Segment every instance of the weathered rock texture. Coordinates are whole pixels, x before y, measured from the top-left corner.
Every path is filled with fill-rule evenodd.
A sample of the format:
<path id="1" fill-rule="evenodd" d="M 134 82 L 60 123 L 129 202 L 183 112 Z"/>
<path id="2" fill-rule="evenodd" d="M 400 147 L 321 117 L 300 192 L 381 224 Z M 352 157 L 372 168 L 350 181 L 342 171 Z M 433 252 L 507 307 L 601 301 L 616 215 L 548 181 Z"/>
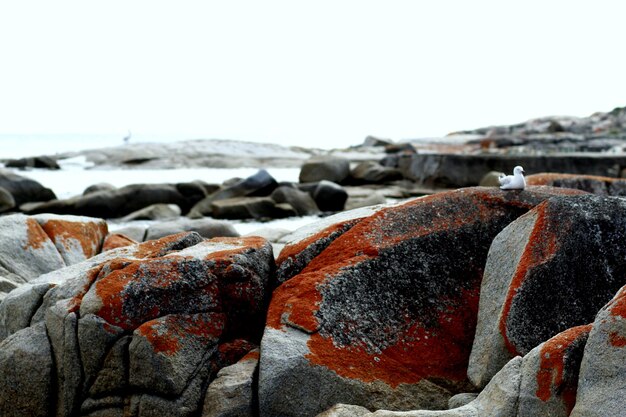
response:
<path id="1" fill-rule="evenodd" d="M 467 375 L 480 388 L 512 357 L 526 354 L 533 348 L 563 330 L 592 322 L 597 312 L 626 281 L 626 248 L 622 243 L 626 238 L 626 201 L 618 198 L 587 195 L 565 198 L 553 198 L 543 203 L 511 224 L 494 239 L 487 261 L 481 291 L 477 330 Z"/>
<path id="2" fill-rule="evenodd" d="M 224 238 L 204 241 L 197 233 L 184 233 L 159 240 L 108 251 L 86 261 L 45 275 L 11 293 L 0 306 L 0 321 L 6 338 L 0 345 L 0 369 L 16 369 L 0 376 L 5 387 L 15 388 L 0 390 L 0 408 L 2 416 L 46 415 L 133 416 L 199 416 L 207 386 L 219 369 L 235 362 L 254 346 L 245 340 L 258 342 L 261 336 L 274 266 L 271 246 L 262 238 Z M 15 390 L 23 390 L 29 398 L 15 402 Z"/>
<path id="3" fill-rule="evenodd" d="M 575 406 L 570 417 L 615 417 L 624 415 L 626 408 L 626 287 L 623 287 L 615 296 L 597 315 L 585 347 L 581 366 Z"/>
<path id="4" fill-rule="evenodd" d="M 491 240 L 508 224 L 525 212 L 551 196 L 576 194 L 580 191 L 543 187 L 531 187 L 525 191 L 507 192 L 490 188 L 464 189 L 417 199 L 402 205 L 384 208 L 346 228 L 325 247 L 311 251 L 312 260 L 296 275 L 286 281 L 274 292 L 263 342 L 260 372 L 260 407 L 262 416 L 313 416 L 336 403 L 351 403 L 372 409 L 389 408 L 401 410 L 421 408 L 445 408 L 450 394 L 466 388 L 466 369 L 474 334 L 482 272 Z M 327 236 L 319 236 L 308 243 L 314 245 Z M 307 244 L 300 244 L 301 251 L 307 250 Z"/>

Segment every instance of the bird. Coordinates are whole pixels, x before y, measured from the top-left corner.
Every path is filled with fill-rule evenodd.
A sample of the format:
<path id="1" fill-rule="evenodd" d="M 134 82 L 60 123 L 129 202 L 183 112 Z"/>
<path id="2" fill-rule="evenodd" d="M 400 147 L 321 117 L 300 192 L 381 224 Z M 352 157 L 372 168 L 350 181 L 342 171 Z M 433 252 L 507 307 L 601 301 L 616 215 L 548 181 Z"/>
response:
<path id="1" fill-rule="evenodd" d="M 504 174 L 500 174 L 498 180 L 500 184 L 500 189 L 507 190 L 522 190 L 525 188 L 526 184 L 524 177 L 524 169 L 520 166 L 516 166 L 513 171 L 513 175 L 504 176 Z"/>

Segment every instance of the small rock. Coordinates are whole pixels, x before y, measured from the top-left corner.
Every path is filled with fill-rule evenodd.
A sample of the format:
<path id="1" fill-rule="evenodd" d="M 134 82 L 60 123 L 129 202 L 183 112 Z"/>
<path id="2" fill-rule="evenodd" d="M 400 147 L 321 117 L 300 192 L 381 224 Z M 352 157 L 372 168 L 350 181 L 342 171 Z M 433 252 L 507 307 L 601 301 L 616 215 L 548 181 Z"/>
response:
<path id="1" fill-rule="evenodd" d="M 318 156 L 310 159 L 303 163 L 299 177 L 299 183 L 319 182 L 324 180 L 337 183 L 340 183 L 350 176 L 350 165 L 349 160 L 342 158 L 326 156 Z"/>

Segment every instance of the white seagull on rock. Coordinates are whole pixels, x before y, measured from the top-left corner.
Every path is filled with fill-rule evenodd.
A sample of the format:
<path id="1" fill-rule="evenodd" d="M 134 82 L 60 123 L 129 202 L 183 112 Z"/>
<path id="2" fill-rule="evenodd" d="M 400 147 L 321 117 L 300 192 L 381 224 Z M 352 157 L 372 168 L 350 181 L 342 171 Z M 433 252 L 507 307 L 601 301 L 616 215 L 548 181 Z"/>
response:
<path id="1" fill-rule="evenodd" d="M 500 189 L 507 190 L 522 190 L 525 188 L 526 184 L 524 177 L 524 169 L 520 166 L 516 166 L 513 171 L 513 175 L 506 176 L 503 174 L 500 175 L 498 179 L 500 184 Z"/>

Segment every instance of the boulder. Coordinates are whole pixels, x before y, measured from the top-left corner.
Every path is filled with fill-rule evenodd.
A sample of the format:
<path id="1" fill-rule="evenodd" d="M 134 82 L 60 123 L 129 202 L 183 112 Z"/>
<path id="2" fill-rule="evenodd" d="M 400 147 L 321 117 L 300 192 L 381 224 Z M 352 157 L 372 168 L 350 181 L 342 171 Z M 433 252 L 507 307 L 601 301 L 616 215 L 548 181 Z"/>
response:
<path id="1" fill-rule="evenodd" d="M 598 195 L 626 196 L 626 180 L 615 178 L 602 176 L 584 175 L 545 173 L 529 175 L 526 179 L 528 185 L 546 185 L 550 186 L 571 188 L 583 190 Z"/>
<path id="2" fill-rule="evenodd" d="M 322 180 L 315 187 L 312 193 L 313 198 L 321 211 L 329 211 L 331 212 L 342 211 L 348 198 L 348 194 L 340 185 L 330 181 Z"/>
<path id="3" fill-rule="evenodd" d="M 185 214 L 197 200 L 193 197 L 188 197 L 182 194 L 174 184 L 132 184 L 121 188 L 110 191 L 105 190 L 63 200 L 56 200 L 30 207 L 23 207 L 24 211 L 31 214 L 42 213 L 70 214 L 106 218 L 119 218 L 146 207 L 155 204 L 177 204 Z"/>
<path id="4" fill-rule="evenodd" d="M 16 206 L 20 206 L 25 203 L 32 202 L 37 202 L 48 201 L 56 198 L 55 194 L 50 189 L 46 188 L 36 181 L 13 173 L 7 170 L 0 170 L 0 186 L 10 193 L 13 196 Z"/>
<path id="5" fill-rule="evenodd" d="M 18 168 L 22 169 L 29 168 L 39 168 L 55 170 L 59 170 L 60 166 L 58 165 L 57 161 L 50 157 L 46 156 L 38 156 L 34 157 L 29 157 L 17 159 L 11 159 L 6 162 L 5 166 L 8 168 Z"/>
<path id="6" fill-rule="evenodd" d="M 143 242 L 145 239 L 146 233 L 149 226 L 146 224 L 137 224 L 135 223 L 133 224 L 112 230 L 111 233 L 123 235 L 137 242 Z M 175 234 L 185 230 L 181 229 L 176 229 L 176 231 L 168 234 Z M 164 237 L 164 235 L 158 237 Z"/>
<path id="7" fill-rule="evenodd" d="M 116 248 L 130 246 L 135 244 L 139 242 L 134 240 L 123 234 L 117 233 L 113 233 L 106 236 L 102 246 L 102 252 L 108 251 Z"/>
<path id="8" fill-rule="evenodd" d="M 20 214 L 14 214 L 0 217 L 0 265 L 10 273 L 17 275 L 25 282 L 34 279 L 40 275 L 66 266 L 64 259 L 58 251 L 55 244 L 40 225 L 36 219 Z"/>
<path id="9" fill-rule="evenodd" d="M 148 206 L 129 214 L 119 220 L 123 222 L 128 222 L 136 220 L 166 220 L 176 218 L 181 215 L 181 211 L 180 207 L 174 204 L 154 204 L 149 206 Z"/>
<path id="10" fill-rule="evenodd" d="M 245 179 L 240 179 L 235 181 L 230 185 L 226 185 L 222 188 L 205 197 L 192 207 L 189 213 L 189 217 L 196 218 L 213 215 L 213 203 L 220 200 L 228 199 L 247 196 L 269 196 L 275 190 L 278 185 L 276 181 L 265 169 L 261 169 L 255 174 Z"/>
<path id="11" fill-rule="evenodd" d="M 300 190 L 292 186 L 280 186 L 269 196 L 277 203 L 287 203 L 293 208 L 298 216 L 315 215 L 319 214 L 320 211 L 315 202 L 309 193 Z"/>
<path id="12" fill-rule="evenodd" d="M 117 188 L 116 187 L 109 183 L 99 183 L 86 187 L 82 194 L 82 195 L 86 195 L 102 191 L 113 191 Z"/>
<path id="13" fill-rule="evenodd" d="M 330 156 L 318 156 L 311 158 L 303 163 L 301 169 L 299 176 L 299 183 L 319 182 L 324 180 L 337 183 L 340 183 L 350 176 L 350 163 L 348 159 Z"/>
<path id="14" fill-rule="evenodd" d="M 254 417 L 257 402 L 256 393 L 256 372 L 258 367 L 259 355 L 259 350 L 257 349 L 251 351 L 235 364 L 223 368 L 217 373 L 217 377 L 209 386 L 207 390 L 204 402 L 202 417 Z"/>
<path id="15" fill-rule="evenodd" d="M 521 373 L 522 357 L 516 357 L 507 364 L 492 380 L 476 398 L 476 399 L 465 405 L 458 408 L 437 411 L 423 410 L 406 411 L 402 412 L 383 410 L 379 410 L 372 413 L 360 414 L 356 414 L 362 417 L 484 417 L 517 417 L 517 403 L 519 398 L 520 386 L 522 377 Z"/>
<path id="16" fill-rule="evenodd" d="M 491 188 L 472 188 L 437 194 L 379 210 L 358 222 L 338 236 L 297 274 L 284 282 L 274 291 L 261 348 L 259 391 L 261 416 L 313 416 L 337 403 L 356 404 L 370 409 L 385 408 L 405 410 L 422 408 L 444 409 L 451 394 L 470 389 L 466 376 L 467 365 L 474 335 L 483 268 L 491 241 L 507 225 L 528 210 L 548 198 L 557 195 L 576 195 L 579 191 L 545 187 L 532 187 L 524 191 L 507 192 Z"/>
<path id="17" fill-rule="evenodd" d="M 17 206 L 14 198 L 11 193 L 4 188 L 0 186 L 0 212 L 5 212 L 10 210 Z"/>
<path id="18" fill-rule="evenodd" d="M 182 232 L 188 232 L 192 231 L 197 233 L 204 238 L 223 237 L 236 237 L 240 235 L 230 223 L 218 220 L 208 218 L 198 219 L 194 219 L 180 218 L 180 219 L 158 223 L 148 227 L 145 234 L 145 241 L 150 240 L 157 239 Z"/>
<path id="19" fill-rule="evenodd" d="M 600 308 L 605 304 L 626 280 L 626 247 L 620 244 L 626 237 L 626 201 L 618 198 L 589 195 L 582 195 L 565 198 L 553 198 L 543 203 L 511 224 L 494 239 L 487 259 L 481 291 L 476 335 L 467 374 L 476 386 L 481 387 L 512 357 L 526 354 L 536 346 L 568 328 L 591 322 Z"/>
<path id="20" fill-rule="evenodd" d="M 35 284 L 27 284 L 9 295 L 0 307 L 0 323 L 11 323 L 11 334 L 0 345 L 0 368 L 3 387 L 15 387 L 16 392 L 6 388 L 0 397 L 22 395 L 24 400 L 0 401 L 3 415 L 118 415 L 129 414 L 146 416 L 163 415 L 179 416 L 200 415 L 206 387 L 222 367 L 230 365 L 260 340 L 274 267 L 272 250 L 268 242 L 258 237 L 204 240 L 196 233 L 186 233 L 109 251 L 81 263 L 41 276 Z M 17 302 L 31 300 L 31 308 L 23 309 Z M 27 382 L 34 392 L 28 396 Z M 38 354 L 30 353 L 36 346 Z"/>
<path id="21" fill-rule="evenodd" d="M 575 417 L 591 416 L 598 417 L 612 417 L 623 416 L 626 405 L 626 287 L 622 287 L 609 303 L 600 310 L 595 319 L 585 347 L 580 368 L 576 398 L 576 404 L 570 416 Z"/>
<path id="22" fill-rule="evenodd" d="M 352 184 L 383 184 L 402 179 L 403 177 L 401 172 L 397 169 L 383 166 L 377 162 L 371 161 L 366 161 L 360 163 L 350 171 L 350 175 L 349 182 Z"/>
<path id="23" fill-rule="evenodd" d="M 212 212 L 211 217 L 219 219 L 272 219 L 290 217 L 297 214 L 294 208 L 287 204 L 279 204 L 269 197 L 236 197 L 233 198 L 218 200 L 211 203 Z"/>
<path id="24" fill-rule="evenodd" d="M 364 207 L 383 204 L 387 203 L 387 198 L 381 192 L 373 191 L 363 198 L 355 198 L 350 195 L 345 205 L 345 210 L 351 210 L 359 208 Z"/>
<path id="25" fill-rule="evenodd" d="M 365 139 L 363 143 L 363 146 L 372 146 L 376 147 L 377 146 L 384 147 L 393 144 L 393 141 L 389 139 L 384 139 L 380 138 L 370 135 L 368 135 Z"/>
<path id="26" fill-rule="evenodd" d="M 558 334 L 530 351 L 523 359 L 521 370 L 522 377 L 519 396 L 517 417 L 531 417 L 540 416 L 563 417 L 569 416 L 575 404 L 579 373 L 584 348 L 592 325 L 585 325 L 572 328 Z"/>
<path id="27" fill-rule="evenodd" d="M 500 187 L 499 178 L 502 173 L 497 171 L 491 171 L 486 174 L 482 178 L 479 183 L 479 186 L 492 187 Z M 530 185 L 550 185 L 548 184 L 527 184 Z"/>
<path id="28" fill-rule="evenodd" d="M 63 216 L 51 214 L 41 214 L 32 216 L 39 224 L 44 231 L 52 241 L 63 259 L 66 265 L 70 265 L 81 262 L 96 255 L 101 251 L 104 239 L 108 232 L 108 225 L 104 220 L 95 218 L 75 216 Z"/>
<path id="29" fill-rule="evenodd" d="M 453 396 L 448 400 L 448 409 L 452 409 L 461 407 L 466 405 L 473 401 L 478 397 L 478 393 L 461 393 Z"/>
<path id="30" fill-rule="evenodd" d="M 317 415 L 317 417 L 362 417 L 370 413 L 370 411 L 363 407 L 354 405 L 342 404 L 337 404 L 324 412 Z"/>

